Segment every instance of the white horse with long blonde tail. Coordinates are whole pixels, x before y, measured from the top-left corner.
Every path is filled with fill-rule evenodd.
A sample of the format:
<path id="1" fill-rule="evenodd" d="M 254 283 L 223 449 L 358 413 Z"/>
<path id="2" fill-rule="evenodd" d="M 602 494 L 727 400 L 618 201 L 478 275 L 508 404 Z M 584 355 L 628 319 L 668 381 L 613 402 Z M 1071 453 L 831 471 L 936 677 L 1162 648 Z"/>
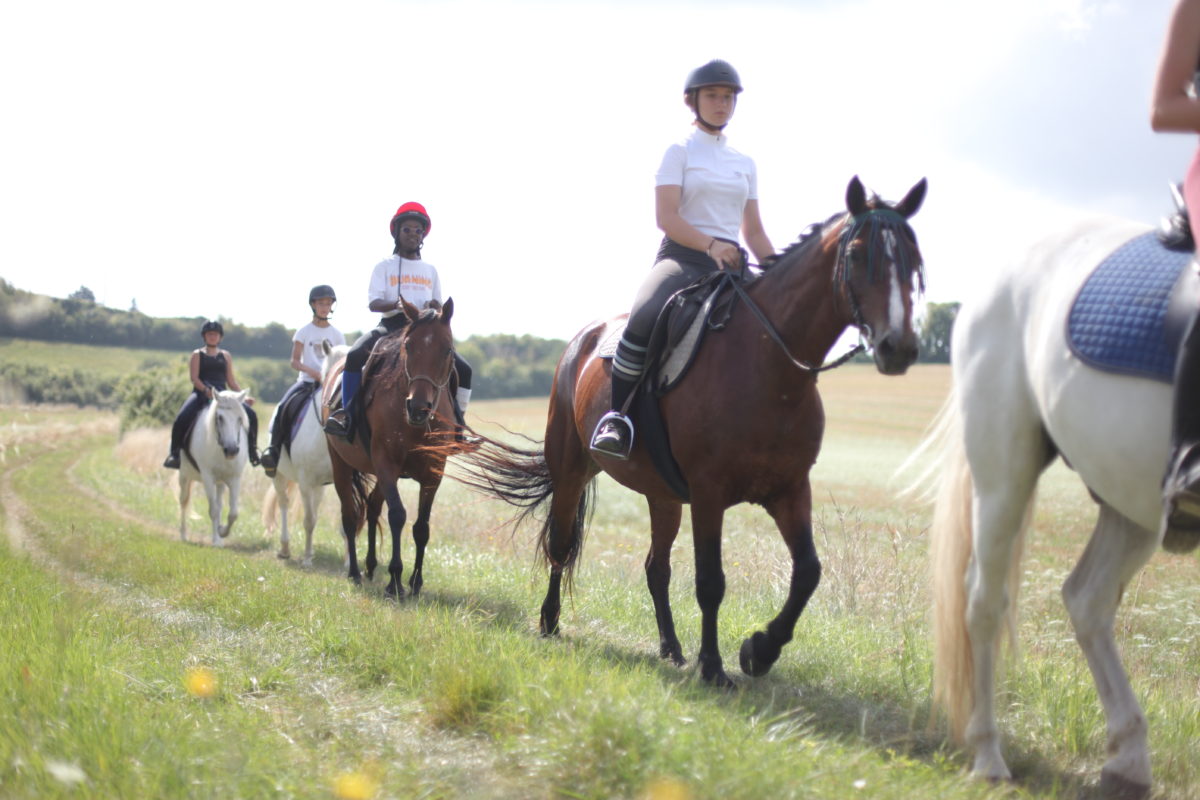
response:
<path id="1" fill-rule="evenodd" d="M 973 751 L 973 774 L 997 781 L 1011 777 L 1002 754 L 994 704 L 997 653 L 1004 630 L 1014 631 L 1020 556 L 1039 476 L 1061 454 L 1099 502 L 1098 520 L 1089 542 L 1062 589 L 1066 608 L 1089 667 L 1107 720 L 1106 762 L 1101 773 L 1101 789 L 1129 796 L 1148 794 L 1152 782 L 1146 720 L 1125 673 L 1114 635 L 1114 617 L 1124 589 L 1160 545 L 1161 481 L 1168 458 L 1172 392 L 1165 382 L 1101 372 L 1084 364 L 1069 350 L 1065 334 L 1070 305 L 1090 271 L 1119 246 L 1147 230 L 1145 226 L 1112 219 L 1093 219 L 1039 243 L 1023 260 L 1012 264 L 976 302 L 963 305 L 952 337 L 953 391 L 940 417 L 940 439 L 944 448 L 940 486 L 931 533 L 934 591 L 934 697 L 946 710 L 954 737 Z"/>
<path id="2" fill-rule="evenodd" d="M 179 472 L 180 536 L 182 541 L 187 541 L 186 519 L 192 481 L 202 482 L 207 496 L 212 530 L 212 545 L 221 547 L 223 538 L 228 536 L 238 515 L 238 498 L 241 477 L 248 460 L 248 438 L 249 420 L 243 405 L 247 391 L 218 391 L 199 416 L 183 448 Z M 229 492 L 229 507 L 225 525 L 220 523 L 223 502 L 222 495 L 227 488 Z"/>
<path id="3" fill-rule="evenodd" d="M 302 563 L 305 567 L 311 566 L 313 558 L 313 535 L 325 486 L 331 484 L 333 479 L 331 462 L 320 413 L 320 392 L 314 392 L 310 399 L 302 421 L 289 447 L 281 448 L 272 490 L 264 501 L 263 520 L 268 532 L 273 532 L 275 509 L 279 511 L 281 523 L 279 558 L 290 559 L 290 539 L 288 527 L 288 498 L 292 484 L 298 485 L 304 513 L 305 547 Z M 344 344 L 327 349 L 322 371 L 323 376 L 332 357 L 349 350 Z"/>

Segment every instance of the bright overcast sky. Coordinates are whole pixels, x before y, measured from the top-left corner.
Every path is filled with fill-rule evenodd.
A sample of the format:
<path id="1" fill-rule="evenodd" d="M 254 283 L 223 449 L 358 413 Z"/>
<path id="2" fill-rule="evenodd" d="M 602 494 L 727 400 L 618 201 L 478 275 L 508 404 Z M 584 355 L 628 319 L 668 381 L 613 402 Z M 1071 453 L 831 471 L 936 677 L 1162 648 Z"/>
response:
<path id="1" fill-rule="evenodd" d="M 846 182 L 855 174 L 892 201 L 926 175 L 930 194 L 914 224 L 927 262 L 929 301 L 959 300 L 1012 244 L 1028 239 L 1029 221 L 1069 210 L 1096 211 L 1154 223 L 1170 206 L 1167 181 L 1182 179 L 1195 137 L 1153 134 L 1148 125 L 1149 92 L 1171 0 L 896 0 L 477 2 L 86 1 L 16 0 L 0 8 L 0 132 L 0 276 L 20 288 L 61 297 L 86 284 L 104 304 L 160 316 L 223 316 L 248 324 L 303 325 L 309 286 L 330 282 L 340 296 L 335 322 L 345 331 L 371 326 L 365 291 L 372 266 L 392 251 L 386 224 L 402 201 L 422 201 L 434 220 L 424 251 L 456 303 L 456 336 L 509 332 L 567 339 L 592 318 L 626 311 L 661 238 L 653 220 L 653 176 L 665 147 L 690 132 L 681 86 L 689 69 L 717 56 L 733 63 L 746 86 L 728 133 L 732 144 L 757 160 L 763 220 L 777 248 L 842 207 Z"/>

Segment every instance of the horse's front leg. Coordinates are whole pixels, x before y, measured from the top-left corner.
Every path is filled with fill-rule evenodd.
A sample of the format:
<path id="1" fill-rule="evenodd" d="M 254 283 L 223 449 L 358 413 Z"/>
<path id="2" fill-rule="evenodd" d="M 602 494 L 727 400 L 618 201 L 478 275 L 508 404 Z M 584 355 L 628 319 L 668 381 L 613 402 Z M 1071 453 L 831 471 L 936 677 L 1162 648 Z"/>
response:
<path id="1" fill-rule="evenodd" d="M 430 523 L 431 511 L 440 483 L 440 478 L 428 478 L 420 487 L 418 504 L 418 515 L 412 529 L 412 534 L 415 545 L 415 553 L 413 569 L 409 584 L 413 597 L 418 596 L 423 583 L 422 573 L 425 550 L 430 537 Z"/>
<path id="2" fill-rule="evenodd" d="M 225 526 L 221 528 L 219 532 L 221 537 L 225 538 L 229 536 L 233 525 L 239 514 L 239 499 L 240 477 L 236 476 L 228 482 L 229 498 L 229 506 Z"/>
<path id="3" fill-rule="evenodd" d="M 1098 522 L 1084 553 L 1064 585 L 1063 595 L 1077 639 L 1085 655 L 1107 718 L 1107 761 L 1102 772 L 1101 787 L 1105 796 L 1142 797 L 1148 794 L 1152 783 L 1147 736 L 1147 721 L 1128 681 L 1113 634 L 1114 620 L 1123 589 L 1158 547 L 1156 537 L 1133 523 L 1106 505 L 1102 505 Z"/>
<path id="4" fill-rule="evenodd" d="M 317 511 L 325 488 L 320 485 L 313 486 L 305 484 L 301 486 L 300 492 L 304 510 L 305 542 L 305 549 L 302 561 L 302 566 L 311 568 L 313 561 L 313 544 L 314 532 L 317 519 Z"/>
<path id="5" fill-rule="evenodd" d="M 660 640 L 660 656 L 682 667 L 686 662 L 676 632 L 669 600 L 669 588 L 671 577 L 671 550 L 681 522 L 682 503 L 648 499 L 651 522 L 651 545 L 645 561 L 646 580 L 653 601 Z"/>
<path id="6" fill-rule="evenodd" d="M 758 631 L 744 641 L 740 650 L 740 666 L 745 674 L 755 677 L 765 675 L 777 660 L 783 647 L 793 638 L 795 625 L 819 583 L 821 572 L 821 565 L 814 547 L 811 522 L 811 487 L 806 479 L 800 487 L 790 495 L 769 504 L 766 508 L 775 521 L 791 555 L 792 567 L 788 595 L 780 612 L 767 626 L 765 631 Z"/>
<path id="7" fill-rule="evenodd" d="M 186 517 L 191 488 L 191 479 L 184 477 L 182 467 L 178 478 L 179 488 L 180 524 L 179 528 L 181 541 L 186 542 L 187 540 Z"/>
<path id="8" fill-rule="evenodd" d="M 696 582 L 696 596 L 702 613 L 701 644 L 698 656 L 701 678 L 721 688 L 733 688 L 734 684 L 724 671 L 718 643 L 718 612 L 725 593 L 726 583 L 721 562 L 721 544 L 723 509 L 702 501 L 692 503 L 692 513 Z"/>
<path id="9" fill-rule="evenodd" d="M 402 562 L 400 540 L 407 515 L 397 485 L 399 476 L 389 471 L 377 472 L 379 484 L 383 486 L 383 494 L 387 509 L 388 522 L 391 536 L 392 552 L 388 568 L 390 578 L 386 591 L 387 596 L 398 599 L 404 595 L 402 579 L 403 566 Z"/>
<path id="10" fill-rule="evenodd" d="M 207 497 L 211 529 L 211 544 L 218 547 L 223 545 L 220 536 L 220 517 L 222 500 L 223 486 L 219 484 L 209 475 L 204 475 L 202 479 Z"/>

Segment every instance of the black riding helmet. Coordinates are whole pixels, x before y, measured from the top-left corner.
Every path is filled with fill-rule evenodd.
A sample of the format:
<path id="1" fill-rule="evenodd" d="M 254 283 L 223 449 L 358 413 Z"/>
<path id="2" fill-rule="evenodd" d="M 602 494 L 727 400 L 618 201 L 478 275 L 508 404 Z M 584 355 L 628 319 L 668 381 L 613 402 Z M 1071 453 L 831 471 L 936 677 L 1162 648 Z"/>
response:
<path id="1" fill-rule="evenodd" d="M 685 93 L 698 121 L 708 128 L 720 130 L 725 126 L 712 126 L 700 117 L 698 98 L 698 90 L 705 87 L 714 86 L 722 86 L 731 88 L 736 96 L 744 90 L 737 72 L 726 60 L 714 59 L 709 62 L 691 71 L 685 84 Z"/>
<path id="2" fill-rule="evenodd" d="M 315 286 L 310 290 L 309 301 L 310 305 L 318 299 L 325 297 L 331 298 L 335 303 L 337 300 L 336 293 L 332 287 L 328 285 L 323 284 Z"/>
<path id="3" fill-rule="evenodd" d="M 222 324 L 218 321 L 214 320 L 206 320 L 201 327 L 201 334 L 202 338 L 208 331 L 216 331 L 223 337 L 224 333 Z"/>

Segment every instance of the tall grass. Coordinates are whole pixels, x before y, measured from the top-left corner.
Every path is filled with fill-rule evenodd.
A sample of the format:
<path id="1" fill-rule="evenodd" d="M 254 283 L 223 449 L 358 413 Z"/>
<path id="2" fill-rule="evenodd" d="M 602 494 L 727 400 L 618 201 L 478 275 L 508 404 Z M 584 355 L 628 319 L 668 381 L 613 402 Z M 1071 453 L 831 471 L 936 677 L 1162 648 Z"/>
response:
<path id="1" fill-rule="evenodd" d="M 242 515 L 225 550 L 177 542 L 173 476 L 157 468 L 156 433 L 140 433 L 115 446 L 111 420 L 97 428 L 98 415 L 71 416 L 62 436 L 20 440 L 20 469 L 10 457 L 3 474 L 36 559 L 4 551 L 0 567 L 26 576 L 0 607 L 7 625 L 25 598 L 58 605 L 50 613 L 30 613 L 4 636 L 47 676 L 44 696 L 30 698 L 19 721 L 1 704 L 0 796 L 66 795 L 81 771 L 90 796 L 207 796 L 210 785 L 228 796 L 327 796 L 366 786 L 380 797 L 973 797 L 1014 794 L 1073 798 L 1094 781 L 1103 756 L 1103 717 L 1056 592 L 1091 527 L 1087 500 L 1064 470 L 1051 473 L 1028 562 L 1023 658 L 1008 671 L 1000 708 L 1019 789 L 980 785 L 962 776 L 964 761 L 929 724 L 929 665 L 924 537 L 928 511 L 893 500 L 887 482 L 939 402 L 946 372 L 933 367 L 901 380 L 885 380 L 852 366 L 822 378 L 830 427 L 814 480 L 816 537 L 825 567 L 823 581 L 773 673 L 722 694 L 656 658 L 657 636 L 642 570 L 649 530 L 642 499 L 601 478 L 598 514 L 556 640 L 536 636 L 536 616 L 546 578 L 533 566 L 532 531 L 505 528 L 510 510 L 446 482 L 435 505 L 422 599 L 388 602 L 377 584 L 354 589 L 344 580 L 332 491 L 322 511 L 313 570 L 278 561 L 255 512 L 267 485 L 260 473 L 247 476 Z M 1151 722 L 1157 780 L 1165 797 L 1196 797 L 1198 600 L 1192 559 L 1156 558 L 1128 597 L 1118 624 L 1130 671 Z M 789 564 L 780 538 L 762 509 L 739 506 L 727 515 L 724 554 L 729 587 L 721 616 L 721 646 L 733 670 L 740 639 L 772 618 L 782 603 Z M 676 545 L 672 600 L 686 654 L 700 642 L 687 521 Z M 540 435 L 546 401 L 474 403 L 472 420 Z M 20 428 L 0 427 L 0 439 L 64 424 L 61 414 L 0 409 L 0 426 L 25 414 Z M 187 669 L 209 667 L 219 680 L 219 695 L 206 701 L 186 693 Z M 136 748 L 95 735 L 48 739 L 86 717 L 80 730 L 129 729 Z M 19 664 L 0 655 L 2 697 L 26 692 Z M 71 663 L 131 677 L 95 686 L 66 669 Z M 246 781 L 231 777 L 240 751 L 250 751 Z M 136 751 L 176 767 L 147 772 Z M 90 424 L 78 442 L 68 429 Z M 877 418 L 904 420 L 895 431 Z M 69 697 L 73 711 L 49 700 Z"/>

